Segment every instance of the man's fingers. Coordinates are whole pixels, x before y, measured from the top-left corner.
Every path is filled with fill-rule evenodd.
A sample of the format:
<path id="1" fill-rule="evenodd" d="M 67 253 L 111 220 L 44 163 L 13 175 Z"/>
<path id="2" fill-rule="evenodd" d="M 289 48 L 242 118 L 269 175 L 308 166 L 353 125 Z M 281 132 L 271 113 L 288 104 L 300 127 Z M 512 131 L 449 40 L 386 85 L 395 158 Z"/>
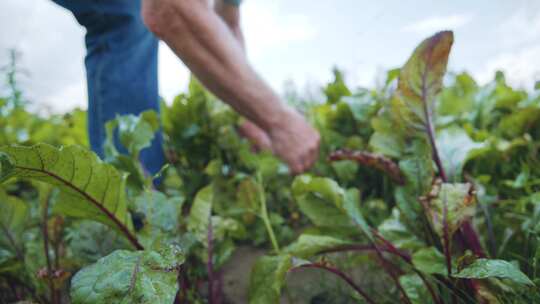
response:
<path id="1" fill-rule="evenodd" d="M 289 168 L 290 168 L 292 174 L 295 175 L 301 174 L 304 170 L 303 171 L 303 167 L 300 161 L 296 161 L 289 164 Z"/>

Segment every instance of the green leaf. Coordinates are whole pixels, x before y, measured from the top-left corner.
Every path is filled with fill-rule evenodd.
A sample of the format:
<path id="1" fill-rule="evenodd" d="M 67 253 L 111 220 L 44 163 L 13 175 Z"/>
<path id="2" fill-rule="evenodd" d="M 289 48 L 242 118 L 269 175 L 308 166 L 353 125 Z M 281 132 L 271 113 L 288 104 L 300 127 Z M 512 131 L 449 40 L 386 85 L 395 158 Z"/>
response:
<path id="1" fill-rule="evenodd" d="M 239 185 L 237 192 L 237 198 L 241 206 L 255 213 L 258 213 L 261 206 L 260 195 L 260 189 L 258 184 L 251 178 L 244 179 Z"/>
<path id="2" fill-rule="evenodd" d="M 534 106 L 530 106 L 519 109 L 512 110 L 512 113 L 503 117 L 500 122 L 498 129 L 501 134 L 506 136 L 506 138 L 511 139 L 518 137 L 526 132 L 530 132 L 538 128 L 540 121 L 540 109 L 536 103 Z"/>
<path id="3" fill-rule="evenodd" d="M 333 161 L 331 165 L 336 174 L 340 181 L 345 182 L 350 182 L 354 180 L 358 171 L 359 166 L 355 162 L 348 160 L 341 160 L 337 161 Z"/>
<path id="4" fill-rule="evenodd" d="M 326 178 L 313 177 L 306 175 L 302 175 L 295 179 L 292 186 L 292 192 L 302 212 L 317 226 L 336 227 L 351 227 L 351 222 L 347 216 L 343 213 L 343 203 L 345 195 L 345 191 L 332 179 Z"/>
<path id="5" fill-rule="evenodd" d="M 292 188 L 293 195 L 298 196 L 304 195 L 308 193 L 312 193 L 318 197 L 330 202 L 339 207 L 341 207 L 343 202 L 344 190 L 333 180 L 329 178 L 314 177 L 307 175 L 301 175 L 295 179 L 293 183 Z"/>
<path id="6" fill-rule="evenodd" d="M 137 235 L 145 247 L 151 247 L 153 243 L 164 241 L 170 241 L 176 238 L 180 227 L 179 219 L 181 215 L 182 206 L 184 201 L 182 197 L 178 196 L 168 198 L 163 193 L 155 191 L 146 191 L 136 198 L 134 204 L 134 216 L 142 217 L 143 227 L 138 230 Z"/>
<path id="7" fill-rule="evenodd" d="M 534 284 L 525 274 L 520 271 L 518 267 L 509 262 L 503 260 L 485 259 L 478 259 L 470 265 L 461 270 L 459 273 L 452 275 L 455 277 L 462 278 L 479 279 L 494 278 L 507 279 L 519 284 L 534 286 Z"/>
<path id="8" fill-rule="evenodd" d="M 352 242 L 330 236 L 323 235 L 303 234 L 296 241 L 283 250 L 288 253 L 296 257 L 304 258 L 308 258 L 324 250 L 335 248 L 340 246 L 353 244 Z"/>
<path id="9" fill-rule="evenodd" d="M 70 293 L 73 304 L 116 303 L 122 304 L 135 303 L 173 303 L 178 289 L 177 278 L 177 269 L 184 261 L 184 257 L 179 247 L 171 247 L 159 252 L 155 251 L 141 251 L 133 252 L 122 250 L 116 251 L 79 271 L 72 279 Z"/>
<path id="10" fill-rule="evenodd" d="M 0 174 L 0 183 L 14 177 L 32 179 L 50 184 L 59 187 L 61 191 L 55 208 L 56 212 L 79 218 L 94 220 L 105 224 L 117 230 L 129 239 L 136 248 L 142 248 L 132 234 L 132 224 L 130 216 L 127 211 L 125 185 L 125 176 L 121 174 L 112 166 L 104 163 L 93 153 L 83 148 L 76 146 L 65 147 L 58 149 L 46 144 L 41 144 L 30 147 L 14 146 L 0 147 L 0 162 L 2 166 Z"/>
<path id="11" fill-rule="evenodd" d="M 345 195 L 344 205 L 344 209 L 347 214 L 353 221 L 361 230 L 365 235 L 368 239 L 374 242 L 374 239 L 372 233 L 371 228 L 368 224 L 363 215 L 360 208 L 360 194 L 358 190 L 353 188 L 348 190 Z"/>
<path id="12" fill-rule="evenodd" d="M 408 222 L 412 223 L 416 222 L 418 218 L 418 214 L 422 211 L 421 206 L 418 202 L 418 198 L 425 195 L 430 191 L 434 175 L 433 162 L 431 156 L 431 148 L 425 139 L 414 139 L 409 145 L 399 163 L 400 170 L 405 178 L 405 185 L 396 189 L 394 194 L 398 207 Z"/>
<path id="13" fill-rule="evenodd" d="M 351 112 L 353 115 L 354 119 L 358 122 L 364 123 L 368 123 L 370 118 L 374 115 L 377 109 L 375 100 L 368 94 L 364 94 L 359 96 L 346 97 L 342 98 L 344 103 L 348 104 Z"/>
<path id="14" fill-rule="evenodd" d="M 207 233 L 209 225 L 210 217 L 212 209 L 213 195 L 213 186 L 207 186 L 198 192 L 196 196 L 193 204 L 191 208 L 189 217 L 188 222 L 188 230 L 196 235 L 198 239 L 201 243 L 206 244 L 207 242 Z"/>
<path id="15" fill-rule="evenodd" d="M 400 209 L 394 208 L 392 211 L 392 215 L 382 222 L 377 229 L 380 234 L 387 240 L 389 241 L 395 246 L 400 249 L 415 250 L 422 247 L 426 245 L 418 239 L 407 227 L 401 220 L 401 214 Z"/>
<path id="16" fill-rule="evenodd" d="M 128 115 L 117 116 L 114 120 L 107 122 L 106 126 L 107 140 L 105 143 L 105 149 L 110 152 L 108 153 L 113 155 L 117 154 L 113 141 L 114 141 L 114 131 L 118 129 L 118 137 L 120 142 L 126 149 L 130 155 L 137 157 L 141 150 L 150 146 L 160 125 L 157 113 L 153 111 L 145 111 L 138 116 L 130 114 Z"/>
<path id="17" fill-rule="evenodd" d="M 458 181 L 461 176 L 463 167 L 469 156 L 469 153 L 476 149 L 480 149 L 484 147 L 484 143 L 479 143 L 472 141 L 465 131 L 459 128 L 450 128 L 442 131 L 437 134 L 437 139 L 439 154 L 449 181 Z"/>
<path id="18" fill-rule="evenodd" d="M 412 55 L 401 70 L 398 85 L 398 91 L 396 97 L 392 100 L 395 117 L 404 122 L 407 127 L 420 131 L 433 131 L 434 106 L 435 98 L 442 89 L 443 76 L 445 75 L 450 50 L 453 43 L 453 33 L 449 31 L 440 32 L 425 40 L 417 47 Z"/>
<path id="19" fill-rule="evenodd" d="M 293 266 L 292 257 L 288 255 L 281 255 L 277 256 L 265 256 L 258 259 L 253 268 L 250 279 L 249 296 L 249 304 L 274 304 L 280 302 L 281 289 L 285 283 L 287 273 L 291 268 Z"/>
<path id="20" fill-rule="evenodd" d="M 125 239 L 121 237 L 111 228 L 103 224 L 94 221 L 84 220 L 77 220 L 70 224 L 65 231 L 65 239 L 75 264 L 80 267 L 96 262 L 100 258 L 109 254 L 116 250 L 125 249 L 129 249 L 130 245 Z"/>
<path id="21" fill-rule="evenodd" d="M 475 81 L 468 73 L 464 72 L 457 75 L 452 79 L 453 83 L 444 89 L 441 93 L 438 104 L 438 114 L 443 116 L 446 115 L 450 116 L 451 114 L 452 119 L 457 119 L 462 116 L 470 115 L 474 110 L 475 97 L 478 91 L 478 86 Z"/>
<path id="22" fill-rule="evenodd" d="M 434 247 L 430 247 L 426 248 L 423 248 L 413 254 L 412 259 L 413 264 L 418 270 L 427 274 L 436 274 L 447 275 L 447 271 L 445 261 L 445 256 L 441 253 Z"/>
<path id="23" fill-rule="evenodd" d="M 412 274 L 408 275 L 404 275 L 399 278 L 399 281 L 406 293 L 409 298 L 413 304 L 426 304 L 433 303 L 432 298 L 428 292 L 426 288 L 422 279 L 416 274 Z"/>
<path id="24" fill-rule="evenodd" d="M 327 103 L 332 104 L 339 102 L 342 97 L 348 96 L 352 95 L 350 91 L 347 87 L 344 81 L 343 73 L 339 69 L 335 68 L 333 70 L 334 77 L 334 81 L 328 84 L 324 90 L 324 92 L 327 98 Z"/>
<path id="25" fill-rule="evenodd" d="M 377 116 L 373 118 L 371 122 L 372 127 L 375 131 L 369 141 L 369 146 L 373 152 L 394 158 L 399 158 L 405 150 L 405 143 L 404 138 L 400 133 L 399 128 L 396 128 L 396 124 L 389 110 L 385 109 Z"/>
<path id="26" fill-rule="evenodd" d="M 12 255 L 22 258 L 22 249 L 25 241 L 21 238 L 30 215 L 29 208 L 25 202 L 14 196 L 10 196 L 0 187 L 0 211 L 0 246 L 5 254 L 5 249 L 9 249 Z M 5 258 L 8 255 L 2 254 Z"/>

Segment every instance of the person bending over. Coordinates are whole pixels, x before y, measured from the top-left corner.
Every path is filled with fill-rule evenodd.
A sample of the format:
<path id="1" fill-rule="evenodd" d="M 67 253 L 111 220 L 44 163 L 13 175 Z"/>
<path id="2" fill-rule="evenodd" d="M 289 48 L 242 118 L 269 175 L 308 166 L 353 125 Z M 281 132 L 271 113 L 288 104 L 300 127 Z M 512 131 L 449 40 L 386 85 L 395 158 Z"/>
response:
<path id="1" fill-rule="evenodd" d="M 103 158 L 103 142 L 105 138 L 105 123 L 119 114 L 137 114 L 150 109 L 159 111 L 157 66 L 158 54 L 158 39 L 163 40 L 206 87 L 215 95 L 230 105 L 241 115 L 248 119 L 241 127 L 241 132 L 261 148 L 267 148 L 287 163 L 293 173 L 297 174 L 309 169 L 318 157 L 319 135 L 300 114 L 282 102 L 280 98 L 254 70 L 247 60 L 244 48 L 244 40 L 240 24 L 240 0 L 217 0 L 213 3 L 207 0 L 51 0 L 71 11 L 79 23 L 86 28 L 85 42 L 87 50 L 85 61 L 88 87 L 88 122 L 90 143 L 93 150 Z M 157 173 L 165 162 L 162 147 L 162 136 L 158 133 L 151 147 L 141 152 L 141 162 L 150 173 Z"/>

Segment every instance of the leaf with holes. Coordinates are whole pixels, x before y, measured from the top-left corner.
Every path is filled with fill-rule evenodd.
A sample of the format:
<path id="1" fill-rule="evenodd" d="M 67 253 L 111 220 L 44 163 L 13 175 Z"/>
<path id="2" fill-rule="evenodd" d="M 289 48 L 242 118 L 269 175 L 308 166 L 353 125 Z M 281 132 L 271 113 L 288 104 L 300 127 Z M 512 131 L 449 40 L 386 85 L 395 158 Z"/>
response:
<path id="1" fill-rule="evenodd" d="M 460 228 L 462 224 L 474 215 L 476 208 L 474 192 L 472 185 L 467 183 L 457 183 L 453 184 L 436 182 L 428 196 L 421 198 L 426 214 L 434 230 L 439 236 L 443 236 L 444 232 L 444 225 L 443 220 L 446 207 L 448 231 L 450 237 Z"/>
<path id="2" fill-rule="evenodd" d="M 159 251 L 141 251 L 133 252 L 122 250 L 116 251 L 79 271 L 73 278 L 71 284 L 71 299 L 73 304 L 118 303 L 138 303 L 142 304 L 159 303 L 173 303 L 178 289 L 177 278 L 178 267 L 184 262 L 184 256 L 178 247 L 171 246 Z"/>
<path id="3" fill-rule="evenodd" d="M 470 265 L 466 267 L 453 276 L 460 278 L 479 279 L 493 278 L 507 279 L 519 284 L 528 285 L 534 285 L 534 283 L 522 272 L 513 264 L 503 260 L 482 259 L 478 259 Z"/>

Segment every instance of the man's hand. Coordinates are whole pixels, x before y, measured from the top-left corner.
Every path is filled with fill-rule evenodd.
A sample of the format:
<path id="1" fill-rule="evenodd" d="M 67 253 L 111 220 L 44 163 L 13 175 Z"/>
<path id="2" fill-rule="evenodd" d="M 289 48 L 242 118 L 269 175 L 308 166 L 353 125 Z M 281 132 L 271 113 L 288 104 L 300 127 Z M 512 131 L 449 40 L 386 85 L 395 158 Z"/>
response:
<path id="1" fill-rule="evenodd" d="M 296 174 L 309 169 L 318 158 L 319 138 L 318 133 L 310 127 L 300 115 L 291 109 L 287 109 L 285 117 L 273 129 L 268 131 L 274 135 L 271 139 L 269 134 L 260 128 L 254 123 L 248 120 L 244 121 L 239 127 L 240 134 L 250 140 L 257 151 L 265 150 L 269 150 L 284 160 L 289 166 L 292 172 Z M 216 0 L 214 9 L 227 25 L 239 43 L 245 48 L 244 39 L 240 23 L 240 11 L 238 7 L 227 4 L 222 0 Z"/>
<path id="2" fill-rule="evenodd" d="M 239 130 L 240 134 L 250 140 L 257 150 L 269 150 L 284 160 L 288 165 L 293 174 L 299 174 L 309 169 L 318 158 L 320 137 L 316 130 L 311 127 L 300 114 L 291 109 L 287 109 L 281 120 L 267 133 L 252 122 L 247 120 L 241 123 Z"/>
<path id="3" fill-rule="evenodd" d="M 268 132 L 271 143 L 273 153 L 280 157 L 288 164 L 290 169 L 293 174 L 299 174 L 309 169 L 316 161 L 318 157 L 320 140 L 320 136 L 316 130 L 310 126 L 302 116 L 297 112 L 290 108 L 285 108 L 284 114 L 276 125 L 273 126 Z"/>
<path id="4" fill-rule="evenodd" d="M 252 122 L 248 120 L 244 120 L 246 121 L 241 122 L 238 128 L 240 135 L 248 139 L 251 143 L 256 151 L 260 151 L 265 150 L 272 151 L 271 141 L 267 133 Z"/>

